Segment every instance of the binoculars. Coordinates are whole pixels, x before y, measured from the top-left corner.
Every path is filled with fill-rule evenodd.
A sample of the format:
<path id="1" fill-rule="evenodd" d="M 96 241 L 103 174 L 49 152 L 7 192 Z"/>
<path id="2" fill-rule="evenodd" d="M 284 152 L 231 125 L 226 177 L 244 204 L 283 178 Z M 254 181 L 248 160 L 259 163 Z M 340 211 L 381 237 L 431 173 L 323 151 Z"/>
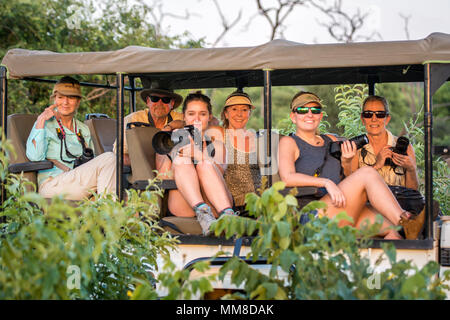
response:
<path id="1" fill-rule="evenodd" d="M 170 153 L 174 147 L 180 148 L 190 143 L 189 137 L 192 137 L 194 144 L 202 150 L 202 139 L 200 131 L 192 125 L 187 125 L 182 129 L 174 131 L 176 132 L 160 131 L 155 134 L 152 140 L 152 145 L 156 153 L 163 155 Z M 207 146 L 212 142 L 207 140 L 206 142 Z M 210 154 L 214 157 L 214 151 Z"/>
<path id="2" fill-rule="evenodd" d="M 330 144 L 329 153 L 334 157 L 340 160 L 341 156 L 341 145 L 343 141 L 335 141 Z M 348 140 L 352 142 L 355 142 L 357 149 L 361 148 L 369 142 L 368 138 L 366 134 L 362 134 L 364 135 L 357 136 L 350 139 Z"/>
<path id="3" fill-rule="evenodd" d="M 74 168 L 79 166 L 93 159 L 94 157 L 94 153 L 92 149 L 87 147 L 83 147 L 83 151 L 82 155 L 76 158 L 74 162 Z"/>

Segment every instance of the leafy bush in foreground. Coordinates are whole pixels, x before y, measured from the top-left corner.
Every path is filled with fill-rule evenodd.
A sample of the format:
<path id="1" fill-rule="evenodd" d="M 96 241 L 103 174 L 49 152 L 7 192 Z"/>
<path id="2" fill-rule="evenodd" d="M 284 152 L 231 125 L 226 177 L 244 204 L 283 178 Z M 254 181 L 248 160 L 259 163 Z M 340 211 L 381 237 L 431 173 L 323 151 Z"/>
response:
<path id="1" fill-rule="evenodd" d="M 327 206 L 322 202 L 312 202 L 299 212 L 296 198 L 291 194 L 284 196 L 279 192 L 286 185 L 282 182 L 277 182 L 271 188 L 264 191 L 261 196 L 250 194 L 246 195 L 247 209 L 255 219 L 240 217 L 225 217 L 217 221 L 215 227 L 216 236 L 224 231 L 227 237 L 233 235 L 242 236 L 256 231 L 257 235 L 253 240 L 248 258 L 254 261 L 264 257 L 272 268 L 267 276 L 237 257 L 231 258 L 220 270 L 219 278 L 223 280 L 230 271 L 232 282 L 238 286 L 243 285 L 246 294 L 237 293 L 227 298 L 250 299 L 445 299 L 445 290 L 450 287 L 443 282 L 450 280 L 450 271 L 443 278 L 438 278 L 439 266 L 436 262 L 430 262 L 422 268 L 417 268 L 409 261 L 396 261 L 396 250 L 394 246 L 385 244 L 382 248 L 385 255 L 389 259 L 390 267 L 383 271 L 373 273 L 373 267 L 376 271 L 383 260 L 382 255 L 371 269 L 369 259 L 360 254 L 360 249 L 369 246 L 372 237 L 378 233 L 382 221 L 380 216 L 376 224 L 364 226 L 361 230 L 348 226 L 339 227 L 338 222 L 342 219 L 350 219 L 344 212 L 338 215 L 336 219 L 314 218 L 305 225 L 301 225 L 298 218 L 301 213 L 305 213 Z"/>
<path id="2" fill-rule="evenodd" d="M 0 299 L 127 299 L 129 294 L 139 283 L 148 283 L 151 288 L 156 280 L 153 275 L 157 265 L 156 261 L 158 254 L 167 255 L 169 249 L 174 248 L 176 241 L 168 234 L 163 232 L 157 224 L 156 213 L 158 212 L 157 201 L 162 192 L 139 192 L 132 190 L 127 192 L 128 203 L 115 201 L 111 196 L 78 202 L 74 204 L 57 197 L 48 201 L 34 192 L 26 192 L 25 187 L 26 183 L 20 176 L 7 173 L 8 158 L 4 154 L 13 152 L 8 141 L 2 140 L 0 147 L 0 174 L 6 190 L 6 199 L 2 204 L 0 231 Z"/>

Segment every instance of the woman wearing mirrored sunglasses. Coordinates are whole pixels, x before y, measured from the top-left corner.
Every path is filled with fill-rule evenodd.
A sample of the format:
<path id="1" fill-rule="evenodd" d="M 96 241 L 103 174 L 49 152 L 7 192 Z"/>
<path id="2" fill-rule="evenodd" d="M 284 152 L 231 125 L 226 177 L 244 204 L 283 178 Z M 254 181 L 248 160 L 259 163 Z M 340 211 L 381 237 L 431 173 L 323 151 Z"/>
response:
<path id="1" fill-rule="evenodd" d="M 345 211 L 355 222 L 341 221 L 340 226 L 351 224 L 359 228 L 366 219 L 373 223 L 377 214 L 381 214 L 384 220 L 380 235 L 387 239 L 402 239 L 396 230 L 388 229 L 391 225 L 403 225 L 407 239 L 416 239 L 422 228 L 424 220 L 424 213 L 413 219 L 410 213 L 402 209 L 380 175 L 370 166 L 357 170 L 342 181 L 340 176 L 341 164 L 339 160 L 328 155 L 329 143 L 337 139 L 331 135 L 318 135 L 317 130 L 323 115 L 321 111 L 322 104 L 318 96 L 308 92 L 300 92 L 292 99 L 290 117 L 296 128 L 296 132 L 289 136 L 281 137 L 279 147 L 279 172 L 281 179 L 285 182 L 287 187 L 296 187 L 309 186 L 318 187 L 323 195 L 320 199 L 329 205 L 326 211 L 316 213 L 332 218 L 341 211 Z M 353 158 L 356 153 L 356 144 L 345 141 L 341 147 L 342 156 L 341 163 L 347 158 Z"/>
<path id="2" fill-rule="evenodd" d="M 368 96 L 363 102 L 362 107 L 361 120 L 365 127 L 369 140 L 369 144 L 358 150 L 354 158 L 344 163 L 344 173 L 347 175 L 364 166 L 371 166 L 378 171 L 388 185 L 397 186 L 402 186 L 417 190 L 418 188 L 418 180 L 415 154 L 411 144 L 408 145 L 406 156 L 393 151 L 393 148 L 396 144 L 397 138 L 386 128 L 391 119 L 388 102 L 384 97 L 378 96 Z"/>

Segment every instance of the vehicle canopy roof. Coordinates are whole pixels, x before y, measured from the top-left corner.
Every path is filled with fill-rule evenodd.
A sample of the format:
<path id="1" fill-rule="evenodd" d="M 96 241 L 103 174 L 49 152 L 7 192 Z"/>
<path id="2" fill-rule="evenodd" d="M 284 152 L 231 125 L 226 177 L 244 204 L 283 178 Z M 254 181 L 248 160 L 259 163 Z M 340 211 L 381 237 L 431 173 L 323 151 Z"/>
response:
<path id="1" fill-rule="evenodd" d="M 383 79 L 378 78 L 376 82 L 423 81 L 423 64 L 429 62 L 441 62 L 450 63 L 450 34 L 433 33 L 424 39 L 403 41 L 386 41 L 337 44 L 304 44 L 283 40 L 275 40 L 259 46 L 246 47 L 176 49 L 159 49 L 136 46 L 130 46 L 116 51 L 94 52 L 60 53 L 55 52 L 18 49 L 10 49 L 1 62 L 8 69 L 8 78 L 15 79 L 30 77 L 69 75 L 110 74 L 122 73 L 139 76 L 151 74 L 162 77 L 171 77 L 175 82 L 174 88 L 195 88 L 220 86 L 227 87 L 235 86 L 236 82 L 223 79 L 237 77 L 232 71 L 246 71 L 246 86 L 262 85 L 262 76 L 259 71 L 268 69 L 275 70 L 317 70 L 313 74 L 309 71 L 293 78 L 293 73 L 273 73 L 272 80 L 274 85 L 351 83 L 366 82 L 368 74 L 380 73 L 380 66 L 388 66 Z M 416 70 L 409 71 L 410 66 L 416 66 Z M 375 73 L 369 67 L 375 67 Z M 360 68 L 357 73 L 355 67 Z"/>

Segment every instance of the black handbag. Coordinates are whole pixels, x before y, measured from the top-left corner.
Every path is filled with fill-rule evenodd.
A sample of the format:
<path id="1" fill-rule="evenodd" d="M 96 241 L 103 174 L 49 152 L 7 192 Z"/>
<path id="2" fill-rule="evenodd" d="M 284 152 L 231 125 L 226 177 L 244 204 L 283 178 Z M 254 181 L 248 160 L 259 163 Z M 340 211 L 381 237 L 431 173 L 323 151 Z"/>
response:
<path id="1" fill-rule="evenodd" d="M 419 191 L 401 186 L 392 186 L 388 185 L 391 191 L 397 200 L 402 209 L 415 214 L 419 214 L 423 209 L 425 205 L 425 199 Z"/>

